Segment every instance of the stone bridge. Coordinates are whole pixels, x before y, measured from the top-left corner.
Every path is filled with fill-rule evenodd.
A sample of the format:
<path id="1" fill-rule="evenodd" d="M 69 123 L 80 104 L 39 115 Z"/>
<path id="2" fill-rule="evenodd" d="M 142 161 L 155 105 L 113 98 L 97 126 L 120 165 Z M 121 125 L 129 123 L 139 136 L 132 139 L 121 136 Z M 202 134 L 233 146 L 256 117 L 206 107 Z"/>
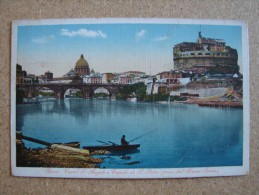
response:
<path id="1" fill-rule="evenodd" d="M 40 90 L 46 89 L 53 90 L 54 94 L 55 97 L 59 99 L 63 99 L 64 97 L 65 92 L 69 89 L 78 89 L 83 93 L 83 97 L 85 98 L 89 98 L 93 97 L 95 90 L 99 88 L 104 88 L 108 90 L 110 98 L 115 98 L 116 95 L 120 88 L 121 88 L 126 85 L 125 84 L 105 83 L 85 84 L 87 83 L 54 83 L 25 83 L 21 84 L 17 84 L 16 86 L 16 90 L 24 90 L 27 97 L 27 98 L 31 98 L 36 96 Z"/>

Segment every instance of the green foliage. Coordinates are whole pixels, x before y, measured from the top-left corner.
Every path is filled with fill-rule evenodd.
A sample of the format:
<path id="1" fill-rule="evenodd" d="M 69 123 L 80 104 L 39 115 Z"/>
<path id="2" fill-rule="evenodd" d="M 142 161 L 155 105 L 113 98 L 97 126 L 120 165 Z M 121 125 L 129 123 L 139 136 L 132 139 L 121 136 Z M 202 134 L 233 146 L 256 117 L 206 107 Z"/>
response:
<path id="1" fill-rule="evenodd" d="M 117 99 L 121 100 L 125 100 L 128 98 L 132 97 L 132 95 L 134 92 L 136 96 L 138 100 L 139 101 L 146 101 L 150 102 L 155 101 L 168 101 L 169 99 L 169 94 L 158 94 L 148 95 L 146 92 L 146 87 L 144 83 L 138 83 L 131 85 L 127 85 L 120 89 L 119 92 L 116 96 Z M 170 96 L 170 101 L 186 101 L 187 99 L 187 97 L 175 96 Z"/>
<path id="2" fill-rule="evenodd" d="M 151 95 L 146 95 L 145 100 L 146 101 L 168 101 L 169 97 L 169 95 L 167 94 L 155 94 Z"/>
<path id="3" fill-rule="evenodd" d="M 16 92 L 16 103 L 19 104 L 23 103 L 23 98 L 27 96 L 26 95 L 25 91 L 21 89 L 17 89 Z"/>
<path id="4" fill-rule="evenodd" d="M 105 98 L 109 96 L 109 94 L 105 93 L 95 93 L 94 96 L 95 98 L 102 97 L 100 98 Z"/>
<path id="5" fill-rule="evenodd" d="M 75 97 L 78 97 L 83 98 L 83 93 L 81 91 L 77 91 L 75 94 Z"/>
<path id="6" fill-rule="evenodd" d="M 146 91 L 146 87 L 143 82 L 143 85 L 139 85 L 135 92 L 136 96 L 138 100 L 143 101 L 144 100 L 146 95 L 147 95 Z"/>
<path id="7" fill-rule="evenodd" d="M 37 94 L 39 95 L 46 96 L 54 96 L 54 92 L 46 92 L 41 91 Z"/>
<path id="8" fill-rule="evenodd" d="M 170 96 L 170 100 L 171 102 L 174 101 L 185 101 L 189 98 L 186 97 L 178 96 Z"/>
<path id="9" fill-rule="evenodd" d="M 155 94 L 151 95 L 146 95 L 144 101 L 152 102 L 153 101 L 168 101 L 169 99 L 169 94 Z M 170 96 L 170 102 L 177 101 L 186 101 L 188 98 L 187 97 L 177 96 Z"/>
<path id="10" fill-rule="evenodd" d="M 121 100 L 126 100 L 127 98 L 128 97 L 124 94 L 120 92 L 116 95 L 116 99 Z"/>
<path id="11" fill-rule="evenodd" d="M 116 96 L 116 98 L 120 100 L 124 100 L 130 97 L 132 97 L 133 94 L 135 94 L 138 99 L 139 100 L 141 101 L 145 99 L 146 93 L 146 87 L 144 83 L 142 82 L 138 83 L 129 85 L 125 85 L 124 87 L 120 89 Z"/>

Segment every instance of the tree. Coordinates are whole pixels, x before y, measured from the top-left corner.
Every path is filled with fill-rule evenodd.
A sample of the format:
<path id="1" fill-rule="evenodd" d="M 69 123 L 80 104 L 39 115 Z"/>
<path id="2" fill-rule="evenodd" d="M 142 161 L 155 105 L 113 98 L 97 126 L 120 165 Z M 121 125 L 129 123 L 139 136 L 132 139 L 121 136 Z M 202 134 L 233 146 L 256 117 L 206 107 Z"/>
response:
<path id="1" fill-rule="evenodd" d="M 135 92 L 136 96 L 138 100 L 143 101 L 145 97 L 147 94 L 146 89 L 146 85 L 145 87 L 144 83 L 141 85 L 139 85 Z"/>
<path id="2" fill-rule="evenodd" d="M 23 103 L 23 98 L 24 98 L 26 94 L 24 90 L 22 89 L 17 89 L 16 92 L 16 104 L 20 104 Z"/>
<path id="3" fill-rule="evenodd" d="M 142 82 L 140 83 L 138 83 L 130 85 L 126 85 L 121 89 L 120 89 L 118 94 L 116 95 L 117 99 L 121 99 L 124 100 L 132 96 L 133 93 L 135 93 L 137 98 L 142 101 L 142 99 L 143 101 L 146 95 L 146 87 L 144 83 Z"/>

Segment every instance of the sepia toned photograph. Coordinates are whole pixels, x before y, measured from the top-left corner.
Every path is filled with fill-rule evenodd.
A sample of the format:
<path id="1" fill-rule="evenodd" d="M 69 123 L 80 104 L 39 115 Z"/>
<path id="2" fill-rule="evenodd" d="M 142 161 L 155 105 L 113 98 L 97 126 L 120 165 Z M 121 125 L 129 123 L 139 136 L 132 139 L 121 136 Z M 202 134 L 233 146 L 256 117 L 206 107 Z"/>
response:
<path id="1" fill-rule="evenodd" d="M 180 19 L 149 19 L 101 18 L 99 19 L 79 19 L 29 20 L 13 21 L 12 28 L 11 123 L 12 155 L 12 172 L 13 176 L 38 177 L 91 178 L 165 178 L 200 177 L 246 175 L 249 170 L 249 77 L 248 36 L 246 23 L 239 21 Z"/>

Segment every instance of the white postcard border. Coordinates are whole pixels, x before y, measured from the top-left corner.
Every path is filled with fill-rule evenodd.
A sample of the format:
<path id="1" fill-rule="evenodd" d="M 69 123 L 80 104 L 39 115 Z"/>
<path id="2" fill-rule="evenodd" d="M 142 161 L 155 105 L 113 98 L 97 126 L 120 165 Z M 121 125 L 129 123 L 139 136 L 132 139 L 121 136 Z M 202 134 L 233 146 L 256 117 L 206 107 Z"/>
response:
<path id="1" fill-rule="evenodd" d="M 94 18 L 90 19 L 76 18 L 74 19 L 54 19 L 32 20 L 17 20 L 12 22 L 11 65 L 11 134 L 11 167 L 13 176 L 32 177 L 44 177 L 67 178 L 107 178 L 115 179 L 122 178 L 126 179 L 143 178 L 179 178 L 202 177 L 233 176 L 244 175 L 249 173 L 249 146 L 250 124 L 250 113 L 249 70 L 249 57 L 248 34 L 248 30 L 247 23 L 242 21 L 226 20 L 196 19 L 181 19 L 159 18 Z M 170 24 L 196 24 L 219 25 L 237 25 L 242 27 L 242 53 L 243 75 L 243 166 L 213 167 L 204 167 L 182 168 L 150 169 L 100 169 L 92 168 L 88 169 L 76 168 L 40 168 L 18 167 L 16 165 L 16 72 L 17 50 L 17 32 L 18 26 L 37 25 L 73 24 L 97 24 L 106 23 L 112 24 L 117 23 L 141 23 L 145 24 L 149 23 Z"/>

